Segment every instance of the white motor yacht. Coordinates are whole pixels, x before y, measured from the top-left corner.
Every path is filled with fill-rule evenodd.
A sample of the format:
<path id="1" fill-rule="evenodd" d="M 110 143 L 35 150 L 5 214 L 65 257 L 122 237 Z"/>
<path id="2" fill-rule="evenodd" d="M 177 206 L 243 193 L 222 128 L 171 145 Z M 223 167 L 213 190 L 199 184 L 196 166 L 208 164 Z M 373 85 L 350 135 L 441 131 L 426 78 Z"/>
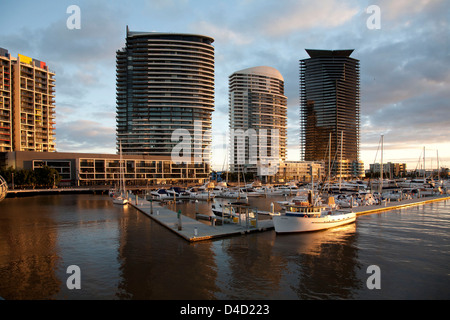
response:
<path id="1" fill-rule="evenodd" d="M 351 223 L 356 220 L 356 213 L 346 210 L 333 210 L 327 206 L 299 205 L 289 205 L 284 213 L 277 214 L 273 214 L 272 217 L 276 233 L 288 233 L 305 232 L 322 230 L 331 228 Z"/>

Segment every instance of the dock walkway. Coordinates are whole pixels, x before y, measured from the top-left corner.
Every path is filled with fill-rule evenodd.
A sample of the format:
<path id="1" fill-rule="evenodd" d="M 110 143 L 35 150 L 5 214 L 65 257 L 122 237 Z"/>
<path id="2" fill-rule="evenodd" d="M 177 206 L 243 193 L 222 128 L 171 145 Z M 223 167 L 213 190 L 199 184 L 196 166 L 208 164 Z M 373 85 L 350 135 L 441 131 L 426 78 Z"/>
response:
<path id="1" fill-rule="evenodd" d="M 449 200 L 450 196 L 448 194 L 446 195 L 430 196 L 418 198 L 402 200 L 400 201 L 392 201 L 379 205 L 372 205 L 368 206 L 354 207 L 353 210 L 358 215 L 370 214 L 385 211 L 393 210 L 398 209 L 430 203 L 438 201 Z"/>
<path id="2" fill-rule="evenodd" d="M 193 242 L 231 236 L 253 232 L 260 232 L 274 229 L 274 227 L 272 219 L 256 220 L 256 223 L 252 224 L 242 220 L 241 223 L 227 223 L 207 224 L 181 214 L 179 218 L 177 213 L 162 206 L 156 202 L 138 198 L 136 203 L 136 196 L 132 194 L 129 204 L 131 205 L 146 215 L 188 241 Z M 352 209 L 358 215 L 369 214 L 398 209 L 430 203 L 437 201 L 450 200 L 450 195 L 440 195 L 427 197 L 388 202 L 381 205 L 376 205 L 356 207 Z M 220 216 L 217 222 L 222 220 Z"/>
<path id="3" fill-rule="evenodd" d="M 188 241 L 193 242 L 248 233 L 253 232 L 259 232 L 273 229 L 273 222 L 271 219 L 263 220 L 257 220 L 255 225 L 241 221 L 241 224 L 237 223 L 209 224 L 204 223 L 181 214 L 179 219 L 177 213 L 169 209 L 162 206 L 154 201 L 153 202 L 140 198 L 136 201 L 136 196 L 132 195 L 129 203 L 134 207 L 154 220 Z M 181 227 L 179 227 L 179 221 L 181 221 Z M 223 219 L 219 218 L 220 222 Z"/>

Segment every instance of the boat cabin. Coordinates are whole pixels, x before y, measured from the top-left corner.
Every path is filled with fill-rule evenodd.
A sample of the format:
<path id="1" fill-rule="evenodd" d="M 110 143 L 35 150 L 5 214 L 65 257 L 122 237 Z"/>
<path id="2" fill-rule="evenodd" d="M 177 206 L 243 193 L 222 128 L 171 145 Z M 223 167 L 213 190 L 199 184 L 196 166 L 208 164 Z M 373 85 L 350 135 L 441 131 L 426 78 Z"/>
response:
<path id="1" fill-rule="evenodd" d="M 289 216 L 294 216 L 313 217 L 320 217 L 324 208 L 327 208 L 324 206 L 316 206 L 294 205 L 290 205 L 286 207 L 286 215 Z"/>

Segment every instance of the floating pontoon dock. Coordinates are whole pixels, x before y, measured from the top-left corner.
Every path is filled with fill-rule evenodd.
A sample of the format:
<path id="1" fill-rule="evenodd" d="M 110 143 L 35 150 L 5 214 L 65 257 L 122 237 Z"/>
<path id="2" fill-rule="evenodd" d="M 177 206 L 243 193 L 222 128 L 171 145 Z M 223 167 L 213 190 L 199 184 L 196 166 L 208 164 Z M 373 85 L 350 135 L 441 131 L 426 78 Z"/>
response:
<path id="1" fill-rule="evenodd" d="M 273 229 L 273 221 L 270 219 L 262 220 L 254 219 L 253 220 L 247 219 L 226 223 L 227 218 L 212 216 L 210 224 L 204 223 L 173 211 L 160 205 L 154 201 L 150 201 L 139 198 L 136 203 L 136 196 L 132 195 L 129 204 L 159 223 L 188 241 L 192 242 L 212 239 L 216 238 L 242 234 L 253 232 L 259 232 Z M 219 222 L 224 222 L 215 224 L 215 219 Z"/>
<path id="2" fill-rule="evenodd" d="M 272 230 L 274 227 L 272 219 L 258 220 L 256 213 L 256 219 L 245 219 L 244 221 L 225 223 L 227 219 L 212 215 L 210 219 L 210 224 L 204 223 L 173 211 L 160 205 L 155 201 L 149 201 L 144 199 L 138 198 L 134 195 L 131 195 L 129 204 L 159 223 L 188 241 L 193 242 L 249 233 L 252 232 L 258 232 Z M 376 213 L 384 211 L 399 209 L 407 207 L 421 205 L 438 201 L 449 200 L 450 195 L 433 196 L 397 201 L 386 202 L 381 205 L 376 205 L 356 207 L 352 209 L 358 216 L 360 215 Z M 207 218 L 205 214 L 201 218 Z M 222 223 L 214 223 L 215 220 Z"/>

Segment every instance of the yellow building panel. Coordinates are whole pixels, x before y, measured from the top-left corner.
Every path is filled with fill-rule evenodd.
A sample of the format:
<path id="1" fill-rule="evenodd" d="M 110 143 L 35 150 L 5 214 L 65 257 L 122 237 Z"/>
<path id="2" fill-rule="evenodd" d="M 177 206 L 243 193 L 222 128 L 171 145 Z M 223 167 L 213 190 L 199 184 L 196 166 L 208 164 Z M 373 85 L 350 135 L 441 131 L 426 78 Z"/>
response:
<path id="1" fill-rule="evenodd" d="M 32 62 L 32 58 L 19 54 L 18 55 L 19 59 L 20 57 L 20 61 L 26 63 L 31 64 Z"/>

